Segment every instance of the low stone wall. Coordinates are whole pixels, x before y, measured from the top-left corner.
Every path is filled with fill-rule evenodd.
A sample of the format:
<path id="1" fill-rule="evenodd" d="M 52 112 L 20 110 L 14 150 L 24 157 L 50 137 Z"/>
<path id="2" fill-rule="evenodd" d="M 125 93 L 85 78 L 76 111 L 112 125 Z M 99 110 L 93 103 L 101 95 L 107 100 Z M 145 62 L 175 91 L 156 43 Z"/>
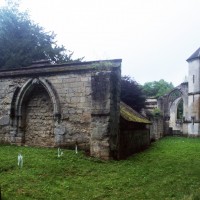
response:
<path id="1" fill-rule="evenodd" d="M 68 64 L 57 65 L 43 64 L 38 64 L 22 69 L 4 70 L 0 72 L 0 141 L 21 145 L 46 146 L 60 146 L 70 148 L 74 148 L 75 144 L 78 144 L 78 148 L 89 151 L 92 156 L 108 159 L 113 157 L 113 153 L 117 151 L 117 138 L 119 122 L 120 83 L 121 77 L 121 60 L 110 60 L 108 61 L 99 61 Z"/>
<path id="2" fill-rule="evenodd" d="M 149 120 L 153 123 L 150 126 L 150 137 L 151 141 L 157 140 L 163 137 L 164 135 L 164 126 L 163 117 L 153 118 L 153 117 Z"/>

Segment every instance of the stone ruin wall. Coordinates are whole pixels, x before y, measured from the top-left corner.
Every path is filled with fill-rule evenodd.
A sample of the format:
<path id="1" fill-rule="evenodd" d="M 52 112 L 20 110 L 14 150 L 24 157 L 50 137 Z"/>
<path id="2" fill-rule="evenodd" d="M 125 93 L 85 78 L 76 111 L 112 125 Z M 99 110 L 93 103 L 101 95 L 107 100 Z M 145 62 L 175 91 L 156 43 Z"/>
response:
<path id="1" fill-rule="evenodd" d="M 26 112 L 25 113 L 25 118 L 24 133 L 25 135 L 23 143 L 30 146 L 50 146 L 54 144 L 53 123 L 53 116 L 52 118 L 53 109 L 50 98 L 49 97 L 47 92 L 43 87 L 39 86 L 38 86 L 34 88 L 34 89 L 29 96 L 29 97 L 25 103 Z"/>
<path id="2" fill-rule="evenodd" d="M 164 123 L 163 118 L 164 117 L 160 116 L 156 118 L 153 117 L 150 119 L 152 123 L 152 125 L 150 127 L 150 137 L 151 141 L 154 141 L 159 139 L 163 137 L 164 135 Z"/>
<path id="3" fill-rule="evenodd" d="M 120 82 L 120 78 L 121 74 L 120 70 L 121 60 L 104 61 L 89 62 L 80 64 L 62 65 L 46 65 L 42 67 L 35 66 L 25 69 L 13 70 L 8 70 L 0 72 L 0 141 L 21 145 L 38 146 L 57 146 L 73 148 L 77 142 L 79 148 L 90 152 L 92 156 L 108 159 L 114 156 L 117 150 L 117 138 L 119 122 Z"/>

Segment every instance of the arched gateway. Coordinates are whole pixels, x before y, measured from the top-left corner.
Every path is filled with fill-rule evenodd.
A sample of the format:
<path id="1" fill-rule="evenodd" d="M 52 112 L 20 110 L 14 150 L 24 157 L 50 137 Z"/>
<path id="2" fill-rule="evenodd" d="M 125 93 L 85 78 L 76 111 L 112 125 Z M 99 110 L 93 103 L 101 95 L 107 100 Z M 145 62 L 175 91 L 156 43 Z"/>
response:
<path id="1" fill-rule="evenodd" d="M 187 133 L 187 120 L 186 120 L 188 116 L 188 84 L 189 83 L 185 82 L 176 87 L 170 92 L 164 96 L 159 99 L 159 106 L 164 116 L 164 129 L 165 134 L 174 134 L 172 135 L 181 134 L 186 135 Z"/>

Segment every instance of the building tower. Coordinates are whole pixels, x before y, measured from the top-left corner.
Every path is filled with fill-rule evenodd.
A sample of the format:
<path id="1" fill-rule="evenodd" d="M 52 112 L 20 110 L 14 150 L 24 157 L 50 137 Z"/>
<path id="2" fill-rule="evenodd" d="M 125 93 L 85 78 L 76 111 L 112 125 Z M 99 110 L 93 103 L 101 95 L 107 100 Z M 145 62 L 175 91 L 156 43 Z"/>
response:
<path id="1" fill-rule="evenodd" d="M 200 136 L 200 48 L 194 52 L 187 60 L 189 66 L 188 79 L 188 119 L 186 119 L 188 123 L 188 132 L 189 136 Z"/>

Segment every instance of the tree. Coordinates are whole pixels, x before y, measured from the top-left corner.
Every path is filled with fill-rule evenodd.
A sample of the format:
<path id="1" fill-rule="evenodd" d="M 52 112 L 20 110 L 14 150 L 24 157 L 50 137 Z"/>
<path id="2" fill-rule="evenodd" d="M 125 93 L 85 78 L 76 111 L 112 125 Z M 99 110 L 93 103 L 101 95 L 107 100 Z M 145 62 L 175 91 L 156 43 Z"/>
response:
<path id="1" fill-rule="evenodd" d="M 141 109 L 145 107 L 145 95 L 143 93 L 142 88 L 136 81 L 132 79 L 128 76 L 123 76 L 121 80 L 121 100 L 125 103 L 131 107 L 135 110 L 139 112 Z"/>
<path id="2" fill-rule="evenodd" d="M 27 12 L 20 12 L 19 9 L 18 4 L 12 2 L 14 1 L 7 0 L 8 4 L 4 7 L 0 8 L 0 68 L 26 67 L 34 61 L 43 59 L 51 61 L 53 63 L 60 63 L 73 62 L 72 57 L 72 52 L 66 50 L 64 46 L 58 46 L 55 39 L 56 35 L 52 32 L 45 32 L 44 28 L 33 22 L 30 18 Z M 77 59 L 76 61 L 81 61 L 81 59 Z"/>
<path id="3" fill-rule="evenodd" d="M 162 96 L 170 91 L 174 88 L 173 84 L 171 82 L 169 83 L 162 79 L 158 81 L 148 82 L 146 82 L 143 86 L 144 93 L 145 93 L 147 97 L 150 97 L 157 98 L 161 96 Z"/>

